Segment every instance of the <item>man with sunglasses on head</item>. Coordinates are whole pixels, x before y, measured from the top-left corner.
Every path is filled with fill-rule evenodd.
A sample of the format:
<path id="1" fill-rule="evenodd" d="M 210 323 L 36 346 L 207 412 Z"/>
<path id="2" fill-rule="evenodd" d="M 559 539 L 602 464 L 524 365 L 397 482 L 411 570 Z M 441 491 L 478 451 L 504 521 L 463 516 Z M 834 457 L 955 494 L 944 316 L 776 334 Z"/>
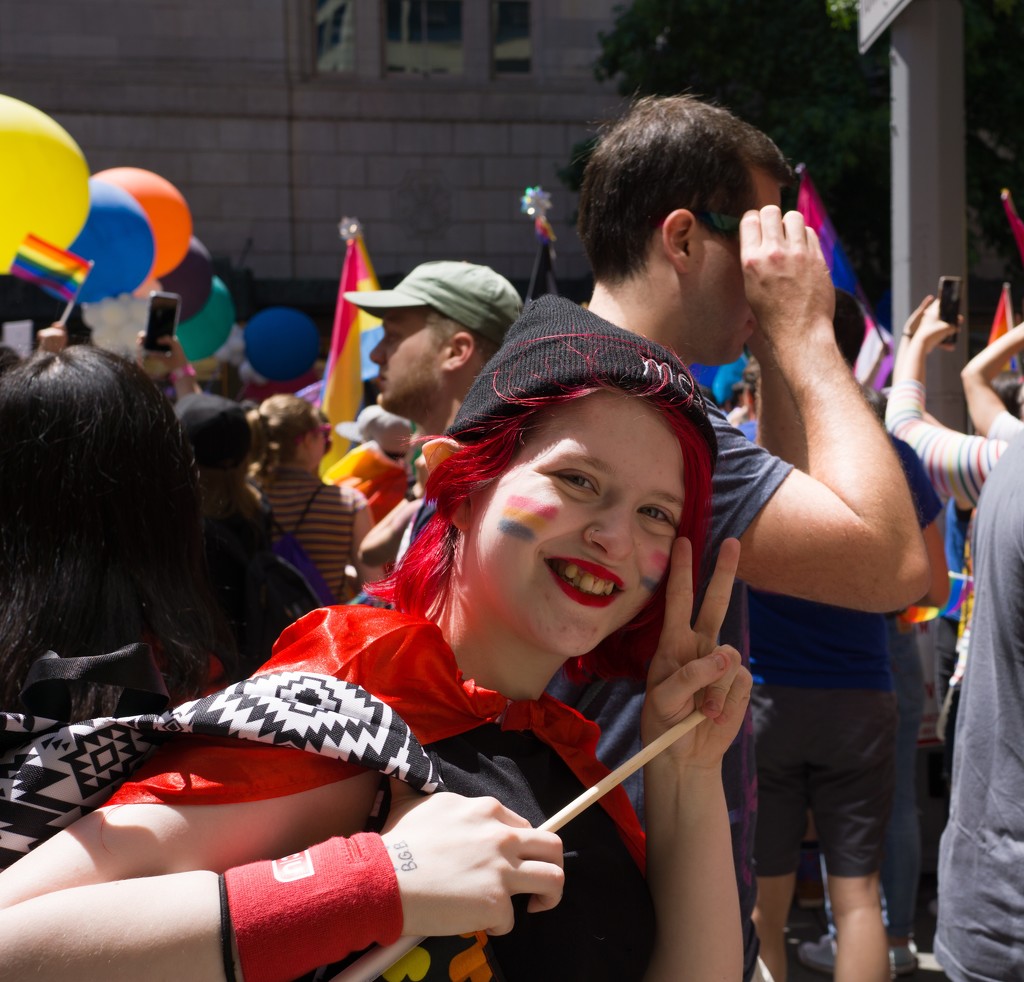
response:
<path id="1" fill-rule="evenodd" d="M 719 453 L 713 486 L 712 550 L 730 535 L 741 539 L 740 577 L 753 586 L 822 602 L 878 612 L 899 609 L 923 596 L 928 584 L 926 554 L 900 463 L 837 349 L 832 326 L 834 291 L 817 238 L 798 213 L 780 211 L 781 191 L 794 177 L 780 150 L 767 136 L 726 111 L 690 96 L 642 98 L 603 133 L 587 165 L 580 195 L 578 228 L 596 280 L 590 310 L 612 322 L 674 349 L 688 364 L 721 365 L 737 360 L 746 345 L 761 365 L 761 447 L 752 444 L 712 408 Z M 747 949 L 745 979 L 759 978 L 756 935 L 750 918 L 757 888 L 751 862 L 756 800 L 751 726 L 747 725 L 723 762 Z M 554 693 L 598 720 L 605 734 L 599 752 L 614 767 L 639 744 L 639 695 L 617 682 L 575 691 L 559 682 Z M 738 583 L 721 639 L 747 652 L 745 586 Z M 630 793 L 642 810 L 642 784 L 636 783 Z"/>

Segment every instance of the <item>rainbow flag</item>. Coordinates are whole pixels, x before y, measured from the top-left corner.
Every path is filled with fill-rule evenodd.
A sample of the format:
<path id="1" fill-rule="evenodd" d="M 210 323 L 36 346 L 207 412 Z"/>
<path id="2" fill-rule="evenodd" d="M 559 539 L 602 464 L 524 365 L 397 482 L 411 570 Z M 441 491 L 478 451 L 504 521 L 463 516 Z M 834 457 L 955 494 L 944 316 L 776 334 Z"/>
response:
<path id="1" fill-rule="evenodd" d="M 948 599 L 942 608 L 930 606 L 921 606 L 913 605 L 907 608 L 898 615 L 900 621 L 906 624 L 913 624 L 922 623 L 943 616 L 943 617 L 958 613 L 973 582 L 972 578 L 964 574 L 950 571 L 949 575 L 950 587 Z"/>
<path id="2" fill-rule="evenodd" d="M 1012 301 L 1009 282 L 1004 282 L 994 317 L 987 344 L 990 345 L 1014 327 Z M 1018 371 L 1017 360 L 1016 356 L 1004 365 L 1002 370 Z"/>
<path id="3" fill-rule="evenodd" d="M 324 373 L 321 406 L 331 425 L 355 419 L 363 399 L 363 380 L 361 350 L 363 334 L 376 328 L 381 322 L 344 299 L 344 293 L 350 291 L 370 291 L 379 289 L 378 281 L 368 256 L 361 232 L 348 239 L 340 280 L 330 346 Z M 320 475 L 324 474 L 348 451 L 349 443 L 333 434 L 331 448 L 320 463 Z"/>
<path id="4" fill-rule="evenodd" d="M 28 234 L 18 250 L 10 267 L 10 274 L 37 285 L 59 299 L 70 302 L 76 298 L 94 263 L 73 253 L 57 247 L 34 235 Z"/>
<path id="5" fill-rule="evenodd" d="M 870 302 L 862 289 L 821 199 L 803 163 L 796 168 L 800 178 L 797 206 L 807 225 L 817 233 L 834 286 L 855 295 L 864 312 L 865 335 L 855 367 L 855 375 L 859 381 L 880 389 L 885 385 L 893 365 L 893 336 L 875 320 Z"/>
<path id="6" fill-rule="evenodd" d="M 1001 192 L 1001 197 L 1007 217 L 1023 262 L 1024 260 L 1024 221 L 1019 217 L 1015 208 L 1011 194 L 1008 189 L 1003 188 Z"/>

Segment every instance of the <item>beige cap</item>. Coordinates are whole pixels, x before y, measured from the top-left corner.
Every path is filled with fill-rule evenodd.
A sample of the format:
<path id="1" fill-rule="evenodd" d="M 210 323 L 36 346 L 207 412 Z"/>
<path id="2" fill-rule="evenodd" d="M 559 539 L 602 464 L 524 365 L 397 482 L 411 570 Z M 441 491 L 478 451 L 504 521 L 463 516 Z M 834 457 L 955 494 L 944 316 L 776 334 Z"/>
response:
<path id="1" fill-rule="evenodd" d="M 508 280 L 487 266 L 455 261 L 432 261 L 417 266 L 394 289 L 374 291 L 349 291 L 344 294 L 345 299 L 374 316 L 381 316 L 390 309 L 426 305 L 499 344 L 503 342 L 507 330 L 519 315 L 522 305 L 519 295 Z"/>

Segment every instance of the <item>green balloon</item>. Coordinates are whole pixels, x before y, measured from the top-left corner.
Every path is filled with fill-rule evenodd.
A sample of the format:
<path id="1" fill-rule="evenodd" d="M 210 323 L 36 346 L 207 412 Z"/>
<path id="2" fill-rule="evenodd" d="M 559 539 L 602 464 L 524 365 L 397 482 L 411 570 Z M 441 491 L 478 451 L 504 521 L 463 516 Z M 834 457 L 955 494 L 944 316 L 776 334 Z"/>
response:
<path id="1" fill-rule="evenodd" d="M 180 322 L 176 334 L 189 361 L 195 361 L 212 356 L 227 339 L 235 320 L 235 305 L 228 289 L 219 277 L 214 276 L 209 297 L 203 307 L 189 319 Z"/>

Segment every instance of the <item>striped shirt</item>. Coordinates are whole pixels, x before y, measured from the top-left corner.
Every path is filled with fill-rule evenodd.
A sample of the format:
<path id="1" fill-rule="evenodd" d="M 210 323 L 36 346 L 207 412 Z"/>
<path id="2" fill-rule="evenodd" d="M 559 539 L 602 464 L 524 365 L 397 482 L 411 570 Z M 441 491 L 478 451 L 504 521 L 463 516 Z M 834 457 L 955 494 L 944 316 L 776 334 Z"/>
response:
<path id="1" fill-rule="evenodd" d="M 976 506 L 984 481 L 995 466 L 1007 445 L 1006 441 L 968 435 L 927 422 L 924 417 L 925 387 L 917 380 L 909 379 L 893 385 L 889 396 L 886 414 L 886 426 L 890 433 L 910 444 L 921 460 L 932 483 L 941 496 L 953 498 L 962 510 Z"/>
<path id="2" fill-rule="evenodd" d="M 351 599 L 353 592 L 348 586 L 345 573 L 346 565 L 355 564 L 358 543 L 354 541 L 353 528 L 356 513 L 367 506 L 366 498 L 359 492 L 346 486 L 325 485 L 317 477 L 299 468 L 283 467 L 278 469 L 277 478 L 272 485 L 263 489 L 272 509 L 274 520 L 284 531 L 293 533 L 328 584 L 339 603 Z M 296 527 L 308 502 L 315 492 L 315 497 L 300 524 Z M 282 533 L 275 527 L 275 541 Z"/>

